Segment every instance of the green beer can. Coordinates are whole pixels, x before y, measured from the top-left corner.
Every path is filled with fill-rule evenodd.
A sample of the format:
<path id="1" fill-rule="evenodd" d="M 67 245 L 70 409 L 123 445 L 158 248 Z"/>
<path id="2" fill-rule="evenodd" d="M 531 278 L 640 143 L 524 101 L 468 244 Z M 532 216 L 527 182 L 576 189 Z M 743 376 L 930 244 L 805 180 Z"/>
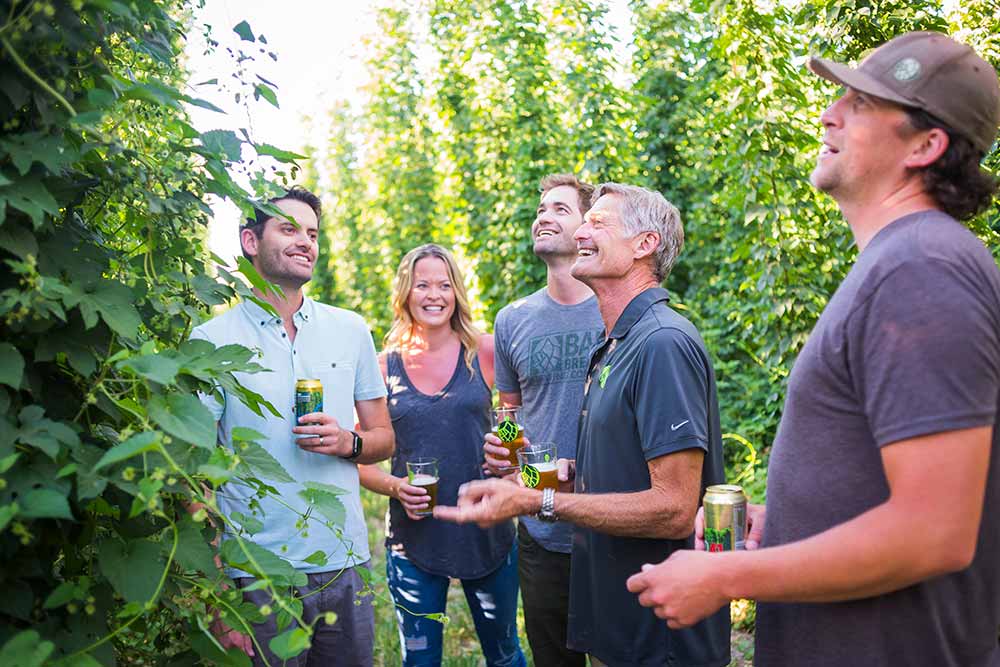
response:
<path id="1" fill-rule="evenodd" d="M 299 418 L 307 414 L 323 411 L 323 390 L 321 381 L 317 379 L 300 379 L 296 381 L 295 394 L 295 408 L 296 418 L 295 425 L 299 425 Z M 301 435 L 295 434 L 299 437 L 305 438 L 312 437 L 320 437 L 317 435 Z"/>
<path id="2" fill-rule="evenodd" d="M 740 550 L 745 548 L 747 522 L 747 499 L 741 487 L 736 485 L 714 485 L 707 487 L 703 501 L 704 513 L 704 538 L 706 551 L 713 552 Z"/>

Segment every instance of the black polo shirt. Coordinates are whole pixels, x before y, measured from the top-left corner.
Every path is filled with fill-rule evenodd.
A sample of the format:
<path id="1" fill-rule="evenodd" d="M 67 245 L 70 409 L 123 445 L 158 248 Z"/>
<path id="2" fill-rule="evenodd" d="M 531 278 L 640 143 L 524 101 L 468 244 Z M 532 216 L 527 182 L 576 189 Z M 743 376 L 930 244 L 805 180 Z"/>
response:
<path id="1" fill-rule="evenodd" d="M 665 289 L 649 288 L 634 298 L 625 309 L 608 338 L 592 352 L 579 428 L 575 492 L 580 493 L 627 493 L 651 489 L 648 460 L 697 447 L 705 451 L 701 488 L 724 481 L 720 424 L 714 374 L 704 343 L 693 325 L 667 305 L 669 298 Z M 576 526 L 573 543 L 568 638 L 569 648 L 590 653 L 609 665 L 709 667 L 729 665 L 729 606 L 691 628 L 673 631 L 649 609 L 639 606 L 637 596 L 627 591 L 626 580 L 646 563 L 658 563 L 680 548 L 693 548 L 693 535 L 684 540 L 616 537 Z"/>

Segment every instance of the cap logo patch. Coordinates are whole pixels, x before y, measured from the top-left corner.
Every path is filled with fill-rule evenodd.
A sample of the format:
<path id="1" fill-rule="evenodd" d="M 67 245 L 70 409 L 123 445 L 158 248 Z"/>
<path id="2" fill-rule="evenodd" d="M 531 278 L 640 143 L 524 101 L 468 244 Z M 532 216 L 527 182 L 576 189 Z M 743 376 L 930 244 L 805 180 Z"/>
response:
<path id="1" fill-rule="evenodd" d="M 902 82 L 912 81 L 920 75 L 921 67 L 920 63 L 915 59 L 911 57 L 907 57 L 898 61 L 893 68 L 893 75 L 896 80 Z"/>

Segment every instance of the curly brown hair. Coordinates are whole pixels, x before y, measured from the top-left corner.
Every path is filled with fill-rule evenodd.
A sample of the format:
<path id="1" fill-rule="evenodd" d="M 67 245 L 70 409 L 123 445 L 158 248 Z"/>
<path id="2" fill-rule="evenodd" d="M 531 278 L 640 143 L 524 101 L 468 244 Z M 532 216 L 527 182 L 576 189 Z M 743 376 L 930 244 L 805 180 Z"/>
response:
<path id="1" fill-rule="evenodd" d="M 918 170 L 921 175 L 926 191 L 944 212 L 959 220 L 966 220 L 987 209 L 1000 185 L 998 178 L 980 166 L 985 154 L 975 147 L 970 140 L 924 110 L 912 108 L 905 108 L 912 132 L 940 129 L 947 133 L 949 140 L 947 149 L 934 163 Z"/>

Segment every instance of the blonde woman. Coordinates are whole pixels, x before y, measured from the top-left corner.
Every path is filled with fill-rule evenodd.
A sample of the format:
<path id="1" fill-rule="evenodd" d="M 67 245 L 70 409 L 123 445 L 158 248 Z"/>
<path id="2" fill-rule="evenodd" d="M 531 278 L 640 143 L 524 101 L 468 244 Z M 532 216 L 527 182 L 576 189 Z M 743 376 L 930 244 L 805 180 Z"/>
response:
<path id="1" fill-rule="evenodd" d="M 379 361 L 389 394 L 389 407 L 396 436 L 396 450 L 389 475 L 377 466 L 359 466 L 361 483 L 370 490 L 391 497 L 386 530 L 386 566 L 390 591 L 395 601 L 404 665 L 440 665 L 442 656 L 442 624 L 422 614 L 444 613 L 450 577 L 461 580 L 487 665 L 526 665 L 517 637 L 516 618 L 518 583 L 514 526 L 509 522 L 487 529 L 438 521 L 423 513 L 429 506 L 425 489 L 407 483 L 406 462 L 417 457 L 436 457 L 439 469 L 438 504 L 456 505 L 459 485 L 482 476 L 482 436 L 488 431 L 494 368 L 492 336 L 479 333 L 472 323 L 464 282 L 452 254 L 440 246 L 429 244 L 411 250 L 402 260 L 397 273 L 393 296 L 394 321 Z"/>

